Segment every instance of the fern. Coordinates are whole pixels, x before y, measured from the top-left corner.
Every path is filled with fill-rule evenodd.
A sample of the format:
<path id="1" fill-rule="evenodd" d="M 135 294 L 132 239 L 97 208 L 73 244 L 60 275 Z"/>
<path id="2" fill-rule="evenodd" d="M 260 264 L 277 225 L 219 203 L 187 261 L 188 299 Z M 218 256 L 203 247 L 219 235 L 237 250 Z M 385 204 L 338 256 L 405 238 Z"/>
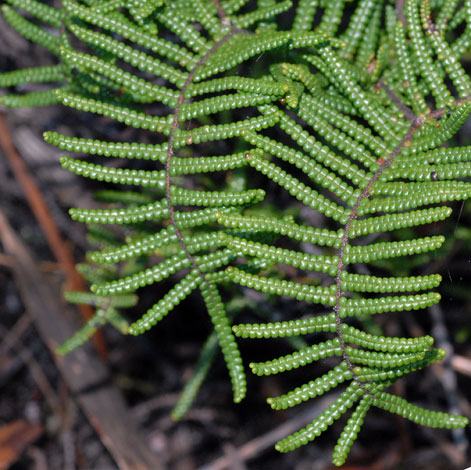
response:
<path id="1" fill-rule="evenodd" d="M 312 440 L 354 407 L 332 455 L 334 464 L 342 466 L 370 407 L 377 406 L 427 426 L 450 428 L 466 426 L 467 418 L 422 409 L 383 391 L 403 375 L 423 368 L 444 357 L 431 338 L 395 338 L 373 335 L 360 330 L 362 316 L 424 309 L 439 302 L 440 276 L 386 277 L 354 273 L 354 264 L 414 255 L 438 249 L 444 242 L 442 235 L 395 240 L 397 230 L 425 226 L 447 218 L 452 210 L 442 204 L 471 197 L 469 147 L 444 147 L 460 129 L 471 112 L 471 81 L 459 60 L 470 44 L 469 25 L 471 2 L 408 0 L 398 16 L 388 1 L 359 0 L 352 14 L 343 0 L 313 2 L 301 0 L 295 8 L 290 1 L 125 1 L 65 1 L 59 11 L 32 0 L 9 0 L 2 10 L 7 21 L 24 36 L 46 47 L 57 57 L 58 65 L 1 74 L 0 85 L 11 86 L 26 82 L 64 83 L 48 90 L 24 95 L 3 95 L 0 100 L 5 105 L 41 105 L 56 102 L 146 131 L 153 143 L 100 141 L 47 132 L 44 140 L 67 151 L 129 160 L 129 168 L 113 168 L 67 156 L 60 160 L 65 169 L 91 179 L 134 187 L 132 192 L 104 192 L 101 197 L 114 205 L 104 209 L 71 209 L 71 218 L 91 224 L 116 224 L 125 228 L 127 236 L 117 240 L 98 228 L 91 228 L 103 248 L 87 255 L 97 268 L 87 272 L 93 294 L 71 293 L 68 300 L 96 305 L 98 314 L 58 350 L 63 354 L 84 342 L 98 326 L 108 322 L 135 336 L 154 326 L 194 290 L 200 291 L 215 330 L 203 347 L 197 369 L 173 415 L 180 418 L 188 408 L 212 363 L 218 342 L 229 370 L 236 403 L 246 396 L 246 379 L 235 336 L 246 338 L 293 337 L 319 332 L 332 337 L 270 361 L 249 365 L 256 375 L 276 374 L 334 355 L 339 363 L 322 376 L 279 397 L 267 399 L 273 409 L 289 408 L 347 382 L 347 388 L 309 426 L 278 442 L 275 448 L 284 453 Z M 316 305 L 309 317 L 278 322 L 230 325 L 220 288 L 238 285 Z M 135 304 L 134 293 L 144 286 L 158 283 L 181 271 L 184 275 L 143 316 L 128 327 L 118 320 L 117 308 Z M 285 217 L 283 209 L 270 217 L 266 212 L 274 184 L 291 197 L 293 208 L 305 207 L 322 215 L 324 227 L 311 227 L 300 217 Z M 309 272 L 307 280 L 284 278 L 278 264 Z M 224 183 L 219 172 L 243 174 L 242 185 L 235 190 Z M 17 12 L 16 8 L 62 32 L 55 36 Z M 465 32 L 450 45 L 445 34 L 465 22 Z M 164 261 L 145 267 L 135 261 L 158 253 Z M 151 171 L 132 166 L 139 160 L 152 160 Z M 184 187 L 187 176 L 195 177 L 194 190 Z M 305 243 L 317 246 L 315 255 L 302 250 Z M 367 235 L 383 233 L 383 241 L 371 242 Z M 212 173 L 209 189 L 200 175 Z M 118 263 L 131 268 L 116 270 Z"/>

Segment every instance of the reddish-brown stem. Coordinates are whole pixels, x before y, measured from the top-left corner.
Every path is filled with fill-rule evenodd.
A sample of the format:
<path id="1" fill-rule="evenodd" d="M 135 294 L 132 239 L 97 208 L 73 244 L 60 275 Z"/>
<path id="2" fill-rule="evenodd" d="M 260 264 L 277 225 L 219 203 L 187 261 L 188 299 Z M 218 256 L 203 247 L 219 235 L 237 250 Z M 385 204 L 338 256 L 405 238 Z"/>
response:
<path id="1" fill-rule="evenodd" d="M 168 142 L 168 147 L 165 172 L 166 178 L 165 192 L 170 221 L 178 238 L 179 242 L 187 257 L 190 261 L 193 267 L 199 274 L 203 282 L 206 282 L 206 278 L 190 252 L 182 234 L 176 222 L 175 215 L 175 209 L 171 201 L 171 176 L 170 172 L 172 159 L 174 154 L 174 148 L 175 134 L 179 124 L 179 117 L 181 106 L 184 100 L 184 96 L 189 86 L 192 82 L 195 74 L 198 68 L 205 64 L 208 58 L 218 50 L 220 46 L 229 40 L 234 33 L 231 33 L 215 43 L 213 47 L 199 60 L 191 71 L 181 89 L 177 104 L 175 108 L 174 117 Z"/>
<path id="2" fill-rule="evenodd" d="M 66 282 L 67 288 L 81 291 L 85 290 L 83 279 L 81 277 L 75 269 L 75 262 L 69 249 L 64 241 L 44 200 L 41 193 L 27 167 L 15 147 L 10 133 L 3 117 L 0 114 L 0 145 L 4 152 L 15 176 L 21 187 L 28 203 L 31 208 L 45 235 L 51 249 L 66 277 Z M 107 354 L 106 344 L 103 337 L 99 331 L 94 336 L 94 342 L 96 347 L 102 358 L 106 358 Z M 88 305 L 80 305 L 79 308 L 84 320 L 90 319 L 93 315 L 93 309 Z"/>
<path id="3" fill-rule="evenodd" d="M 336 320 L 336 333 L 339 339 L 341 345 L 343 358 L 349 369 L 353 375 L 353 379 L 365 393 L 369 393 L 359 378 L 354 372 L 354 367 L 346 351 L 346 344 L 341 329 L 342 322 L 341 320 L 340 303 L 344 293 L 341 288 L 341 276 L 342 272 L 345 268 L 345 248 L 349 241 L 352 222 L 358 217 L 358 209 L 362 201 L 368 198 L 373 185 L 379 178 L 384 171 L 391 166 L 395 158 L 399 155 L 403 148 L 411 143 L 417 130 L 426 122 L 425 116 L 414 116 L 408 131 L 394 149 L 389 156 L 371 178 L 368 183 L 359 196 L 345 225 L 341 246 L 339 250 L 339 261 L 337 266 L 336 283 L 336 302 L 334 309 Z M 427 115 L 427 119 L 439 119 L 446 112 L 448 108 L 444 108 L 434 111 Z M 471 96 L 457 100 L 455 106 L 471 100 Z M 393 101 L 395 102 L 400 99 L 396 97 Z"/>
<path id="4" fill-rule="evenodd" d="M 238 29 L 230 23 L 231 28 L 230 32 L 214 44 L 195 65 L 190 72 L 181 89 L 175 109 L 171 130 L 168 141 L 168 147 L 165 171 L 165 192 L 169 214 L 169 218 L 177 236 L 180 244 L 188 259 L 189 259 L 194 270 L 198 272 L 203 282 L 207 282 L 206 278 L 190 252 L 182 234 L 176 222 L 175 215 L 175 208 L 171 201 L 171 165 L 174 154 L 174 148 L 175 134 L 180 122 L 179 120 L 180 110 L 185 98 L 185 94 L 193 80 L 197 70 L 207 62 L 208 58 L 212 55 L 225 43 L 237 33 L 248 33 L 248 31 Z M 212 0 L 218 10 L 218 15 L 222 23 L 227 22 L 226 17 L 227 16 L 222 6 L 217 0 Z"/>
<path id="5" fill-rule="evenodd" d="M 406 144 L 411 141 L 415 132 L 425 121 L 422 117 L 416 117 L 412 122 L 410 128 L 406 134 L 396 146 L 388 158 L 384 162 L 368 182 L 368 183 L 359 196 L 345 225 L 341 246 L 339 250 L 339 261 L 337 266 L 336 283 L 336 303 L 334 307 L 337 328 L 336 333 L 339 339 L 341 345 L 343 358 L 352 374 L 355 381 L 364 392 L 369 393 L 354 371 L 353 365 L 346 351 L 346 344 L 341 329 L 340 303 L 343 293 L 341 286 L 341 274 L 345 267 L 345 248 L 348 243 L 349 239 L 352 222 L 358 217 L 358 209 L 362 201 L 368 197 L 372 187 L 386 169 L 390 167 L 395 158 Z"/>

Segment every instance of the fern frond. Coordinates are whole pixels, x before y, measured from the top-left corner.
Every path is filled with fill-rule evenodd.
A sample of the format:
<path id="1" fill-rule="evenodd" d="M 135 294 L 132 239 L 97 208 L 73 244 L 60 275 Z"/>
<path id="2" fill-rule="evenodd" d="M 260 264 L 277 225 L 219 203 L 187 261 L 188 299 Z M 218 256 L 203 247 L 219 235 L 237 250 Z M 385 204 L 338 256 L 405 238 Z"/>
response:
<path id="1" fill-rule="evenodd" d="M 246 381 L 240 354 L 227 317 L 223 303 L 216 286 L 212 283 L 204 283 L 201 287 L 201 293 L 203 297 L 216 332 L 219 338 L 219 343 L 228 369 L 232 384 L 234 393 L 234 402 L 238 403 L 245 397 L 246 391 Z"/>
<path id="2" fill-rule="evenodd" d="M 437 108 L 441 108 L 454 102 L 454 98 L 452 97 L 443 80 L 443 76 L 437 64 L 432 58 L 430 46 L 426 43 L 426 39 L 422 27 L 420 18 L 419 9 L 415 0 L 406 0 L 405 7 L 405 13 L 409 27 L 408 30 L 411 41 L 411 48 L 413 52 L 415 61 L 419 70 L 427 85 L 436 100 L 436 104 Z"/>
<path id="3" fill-rule="evenodd" d="M 24 18 L 12 8 L 7 5 L 2 5 L 1 10 L 3 15 L 6 20 L 16 31 L 27 39 L 41 45 L 56 55 L 58 55 L 61 42 L 60 37 L 54 35 Z"/>
<path id="4" fill-rule="evenodd" d="M 374 405 L 404 417 L 412 421 L 425 426 L 450 429 L 463 427 L 467 425 L 468 419 L 463 417 L 440 412 L 436 412 L 422 408 L 412 404 L 401 398 L 384 392 L 374 393 Z"/>
<path id="5" fill-rule="evenodd" d="M 331 314 L 282 322 L 271 323 L 239 324 L 233 326 L 233 330 L 236 335 L 245 338 L 272 338 L 301 335 L 317 332 L 334 332 L 336 328 L 335 313 Z"/>
<path id="6" fill-rule="evenodd" d="M 284 394 L 267 400 L 274 409 L 286 409 L 346 383 L 346 390 L 308 426 L 276 444 L 282 453 L 308 443 L 356 404 L 335 448 L 333 462 L 342 465 L 370 407 L 379 406 L 422 424 L 448 428 L 465 426 L 467 418 L 424 410 L 384 391 L 401 377 L 443 358 L 444 351 L 432 348 L 433 338 L 388 337 L 360 330 L 360 317 L 424 309 L 439 302 L 440 275 L 385 275 L 377 269 L 378 262 L 401 257 L 405 260 L 440 248 L 446 239 L 441 235 L 427 236 L 415 228 L 447 219 L 452 210 L 443 203 L 470 198 L 471 146 L 458 147 L 452 140 L 471 114 L 471 82 L 462 64 L 463 54 L 471 45 L 471 2 L 407 0 L 399 16 L 390 2 L 361 0 L 353 7 L 343 0 L 322 1 L 160 0 L 63 1 L 63 9 L 55 9 L 33 0 L 9 0 L 1 9 L 7 21 L 25 37 L 51 50 L 60 64 L 0 74 L 0 86 L 16 86 L 25 83 L 50 83 L 61 88 L 0 97 L 0 103 L 13 106 L 59 103 L 144 132 L 132 142 L 117 142 L 46 132 L 45 141 L 67 152 L 127 159 L 126 167 L 106 166 L 102 158 L 91 161 L 69 156 L 61 157 L 63 167 L 80 176 L 133 188 L 100 190 L 95 199 L 107 205 L 99 209 L 71 208 L 71 218 L 91 224 L 89 237 L 99 245 L 86 256 L 95 266 L 79 267 L 90 283 L 92 293 L 68 293 L 69 301 L 93 304 L 97 314 L 58 351 L 64 353 L 80 346 L 101 326 L 109 322 L 126 333 L 142 334 L 154 326 L 195 290 L 200 290 L 214 330 L 206 342 L 195 373 L 173 414 L 178 418 L 186 412 L 209 369 L 219 344 L 229 372 L 236 403 L 246 395 L 246 378 L 235 338 L 294 338 L 300 350 L 269 361 L 250 364 L 255 375 L 279 374 L 329 356 L 335 358 L 331 370 Z M 222 299 L 239 286 L 318 305 L 321 313 L 275 322 L 269 317 L 258 323 L 232 325 Z M 142 316 L 129 326 L 116 309 L 134 305 L 140 287 L 161 284 L 168 286 Z M 322 333 L 321 342 L 307 343 L 300 336 Z M 356 263 L 366 264 L 370 272 L 358 274 Z M 111 232 L 102 224 L 117 224 L 118 230 Z"/>
<path id="7" fill-rule="evenodd" d="M 320 396 L 347 380 L 352 379 L 352 374 L 348 368 L 348 366 L 345 362 L 341 362 L 340 364 L 322 376 L 300 387 L 298 387 L 290 392 L 281 396 L 268 398 L 267 402 L 273 409 L 277 410 L 286 409 L 315 397 Z"/>
<path id="8" fill-rule="evenodd" d="M 63 10 L 61 10 L 35 0 L 6 0 L 8 4 L 20 9 L 30 14 L 36 18 L 44 22 L 49 24 L 58 29 L 62 28 L 62 23 L 65 17 Z"/>
<path id="9" fill-rule="evenodd" d="M 201 281 L 198 271 L 193 271 L 179 282 L 138 320 L 130 325 L 129 329 L 129 333 L 135 335 L 141 334 L 148 330 L 162 319 L 193 291 L 197 288 Z"/>
<path id="10" fill-rule="evenodd" d="M 163 262 L 153 267 L 128 277 L 122 278 L 118 280 L 98 285 L 93 284 L 90 289 L 98 295 L 112 295 L 135 291 L 141 287 L 159 282 L 179 270 L 190 266 L 190 261 L 183 252 L 168 258 Z M 229 249 L 210 253 L 196 258 L 197 260 L 206 265 L 211 269 L 213 265 L 221 265 L 228 262 L 232 253 Z M 199 251 L 211 247 L 217 247 L 217 241 L 212 237 L 205 236 L 207 243 L 197 243 L 193 246 L 189 247 L 190 253 Z"/>
<path id="11" fill-rule="evenodd" d="M 63 65 L 54 65 L 52 66 L 48 66 L 28 68 L 13 71 L 0 74 L 0 86 L 7 87 L 25 83 L 36 83 L 59 82 L 64 80 L 64 69 Z"/>
<path id="12" fill-rule="evenodd" d="M 327 408 L 309 425 L 277 443 L 275 447 L 279 452 L 287 452 L 295 449 L 313 440 L 329 427 L 333 422 L 341 417 L 361 396 L 363 392 L 354 381 L 352 382 L 342 394 Z"/>
<path id="13" fill-rule="evenodd" d="M 29 93 L 21 94 L 0 95 L 0 103 L 7 107 L 17 108 L 22 107 L 39 107 L 46 106 L 54 104 L 59 103 L 55 90 L 44 90 L 40 91 L 33 92 Z"/>
<path id="14" fill-rule="evenodd" d="M 339 437 L 332 456 L 332 462 L 337 466 L 342 466 L 345 462 L 351 447 L 357 436 L 361 428 L 366 414 L 370 408 L 372 403 L 372 398 L 368 395 L 362 397 L 360 402 L 355 409 Z"/>

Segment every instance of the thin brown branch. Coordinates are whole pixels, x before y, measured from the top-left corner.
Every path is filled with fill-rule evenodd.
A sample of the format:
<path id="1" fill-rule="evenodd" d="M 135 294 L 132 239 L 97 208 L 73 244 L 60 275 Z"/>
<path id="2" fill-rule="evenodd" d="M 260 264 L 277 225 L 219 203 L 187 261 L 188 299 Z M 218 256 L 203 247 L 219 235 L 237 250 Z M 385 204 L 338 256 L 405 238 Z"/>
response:
<path id="1" fill-rule="evenodd" d="M 227 14 L 220 2 L 217 0 L 212 0 L 213 4 L 216 6 L 218 13 L 218 15 L 222 23 L 226 21 L 227 21 Z"/>
<path id="2" fill-rule="evenodd" d="M 57 415 L 60 416 L 61 412 L 59 400 L 50 382 L 37 361 L 30 351 L 24 346 L 19 337 L 12 338 L 7 329 L 0 325 L 0 335 L 2 336 L 3 344 L 10 349 L 12 349 L 19 356 L 29 369 L 31 376 L 36 383 L 51 410 Z M 22 318 L 30 318 L 28 316 Z"/>
<path id="3" fill-rule="evenodd" d="M 344 294 L 341 288 L 341 276 L 342 272 L 345 268 L 345 248 L 349 241 L 352 222 L 358 217 L 358 209 L 362 201 L 368 198 L 372 187 L 386 169 L 390 167 L 395 158 L 412 139 L 415 132 L 426 121 L 421 117 L 416 117 L 410 126 L 409 130 L 397 145 L 388 158 L 383 163 L 370 180 L 359 196 L 353 208 L 349 218 L 344 228 L 344 234 L 339 252 L 339 260 L 337 268 L 336 281 L 336 303 L 334 307 L 337 329 L 336 333 L 339 339 L 342 348 L 343 358 L 352 374 L 354 380 L 365 393 L 370 393 L 355 373 L 353 365 L 346 351 L 346 344 L 341 330 L 340 301 Z"/>
<path id="4" fill-rule="evenodd" d="M 435 339 L 436 347 L 445 350 L 447 354 L 444 359 L 440 364 L 440 369 L 439 379 L 445 393 L 446 399 L 448 403 L 448 412 L 454 414 L 459 414 L 459 408 L 458 387 L 457 376 L 452 365 L 452 359 L 454 356 L 454 348 L 445 322 L 442 308 L 438 305 L 433 305 L 430 309 L 430 315 L 432 322 L 431 334 Z M 466 442 L 466 438 L 464 429 L 460 428 L 451 430 L 455 445 L 461 452 L 461 460 L 463 460 L 464 454 L 464 447 Z M 437 371 L 437 368 L 431 370 Z"/>
<path id="5" fill-rule="evenodd" d="M 404 12 L 405 4 L 405 0 L 397 0 L 396 3 L 395 7 L 396 15 L 398 19 L 403 25 L 406 29 L 407 27 L 407 19 Z"/>
<path id="6" fill-rule="evenodd" d="M 192 266 L 199 274 L 203 282 L 207 283 L 206 277 L 197 264 L 194 258 L 190 252 L 182 234 L 176 222 L 175 215 L 175 208 L 172 203 L 171 198 L 171 174 L 170 174 L 172 159 L 174 155 L 174 148 L 175 134 L 180 122 L 179 118 L 181 106 L 183 103 L 185 94 L 193 80 L 196 71 L 207 62 L 208 58 L 212 55 L 235 34 L 232 29 L 231 32 L 215 43 L 195 65 L 190 72 L 181 89 L 177 104 L 174 113 L 174 117 L 168 142 L 168 147 L 165 171 L 166 179 L 165 192 L 170 221 L 179 240 L 181 246 L 187 257 L 190 261 Z"/>
<path id="7" fill-rule="evenodd" d="M 0 266 L 2 266 L 10 268 L 13 266 L 13 261 L 11 257 L 2 253 L 0 253 Z"/>
<path id="8" fill-rule="evenodd" d="M 13 326 L 9 329 L 7 334 L 5 334 L 0 345 L 0 356 L 6 355 L 9 350 L 13 348 L 27 329 L 28 329 L 32 322 L 31 315 L 22 314 Z M 12 267 L 14 266 L 12 263 Z"/>
<path id="9" fill-rule="evenodd" d="M 452 359 L 452 366 L 455 371 L 468 376 L 471 377 L 471 359 L 463 356 L 458 355 L 454 355 Z"/>
<path id="10" fill-rule="evenodd" d="M 430 113 L 430 114 L 426 116 L 430 119 L 437 119 L 441 118 L 444 114 L 450 110 L 450 108 L 449 107 L 445 107 L 434 111 Z M 470 96 L 456 100 L 452 107 L 455 107 L 459 106 L 464 103 L 471 101 L 471 96 Z"/>
<path id="11" fill-rule="evenodd" d="M 83 279 L 78 273 L 75 268 L 75 262 L 71 253 L 67 245 L 64 241 L 35 181 L 30 172 L 14 145 L 10 132 L 2 115 L 0 113 L 0 147 L 6 156 L 15 177 L 22 189 L 26 199 L 35 217 L 39 223 L 45 235 L 49 245 L 61 268 L 66 278 L 66 282 L 67 288 L 79 291 L 85 290 Z M 106 346 L 102 335 L 99 331 L 94 337 L 94 344 L 102 357 L 106 357 Z M 93 309 L 87 305 L 81 305 L 79 308 L 84 320 L 87 320 L 93 316 Z"/>

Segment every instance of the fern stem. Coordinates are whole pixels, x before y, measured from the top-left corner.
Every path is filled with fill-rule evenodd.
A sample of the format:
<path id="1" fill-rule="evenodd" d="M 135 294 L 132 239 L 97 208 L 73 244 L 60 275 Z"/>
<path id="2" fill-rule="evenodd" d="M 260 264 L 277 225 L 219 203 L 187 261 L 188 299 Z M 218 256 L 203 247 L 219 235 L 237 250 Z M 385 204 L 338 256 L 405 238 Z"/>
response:
<path id="1" fill-rule="evenodd" d="M 188 89 L 193 81 L 195 74 L 199 68 L 206 64 L 207 60 L 225 43 L 237 33 L 241 31 L 231 24 L 231 28 L 230 32 L 214 44 L 193 67 L 181 88 L 177 103 L 174 112 L 174 116 L 168 141 L 167 157 L 165 167 L 165 191 L 170 221 L 175 230 L 177 237 L 184 252 L 190 261 L 192 266 L 199 274 L 204 284 L 209 284 L 203 273 L 197 264 L 194 258 L 189 251 L 182 233 L 178 227 L 175 217 L 175 209 L 172 203 L 171 196 L 171 188 L 172 184 L 171 171 L 171 165 L 174 154 L 174 147 L 175 135 L 180 122 L 180 111 Z M 212 0 L 218 9 L 218 15 L 223 14 L 223 9 L 217 0 Z M 227 21 L 223 16 L 221 22 Z"/>
<path id="2" fill-rule="evenodd" d="M 340 312 L 341 308 L 340 304 L 344 293 L 342 290 L 342 273 L 345 268 L 345 250 L 350 238 L 350 233 L 353 221 L 358 217 L 359 209 L 361 202 L 369 197 L 373 184 L 379 179 L 383 172 L 389 168 L 397 156 L 401 153 L 402 149 L 410 144 L 414 137 L 414 135 L 426 122 L 424 116 L 416 116 L 412 121 L 408 131 L 396 146 L 387 159 L 382 163 L 380 167 L 370 179 L 358 198 L 344 227 L 344 233 L 339 251 L 338 259 L 337 272 L 335 280 L 336 284 L 336 302 L 334 309 L 337 329 L 336 333 L 342 349 L 343 358 L 353 375 L 353 379 L 364 393 L 368 393 L 374 399 L 370 391 L 366 389 L 363 383 L 355 372 L 352 362 L 347 352 L 347 347 L 342 330 L 342 324 Z M 447 109 L 443 108 L 430 113 L 428 117 L 434 119 L 441 117 Z M 467 97 L 456 101 L 456 106 L 471 99 L 471 97 Z M 393 101 L 396 102 L 400 99 L 396 97 Z M 409 116 L 412 111 L 408 108 Z"/>

